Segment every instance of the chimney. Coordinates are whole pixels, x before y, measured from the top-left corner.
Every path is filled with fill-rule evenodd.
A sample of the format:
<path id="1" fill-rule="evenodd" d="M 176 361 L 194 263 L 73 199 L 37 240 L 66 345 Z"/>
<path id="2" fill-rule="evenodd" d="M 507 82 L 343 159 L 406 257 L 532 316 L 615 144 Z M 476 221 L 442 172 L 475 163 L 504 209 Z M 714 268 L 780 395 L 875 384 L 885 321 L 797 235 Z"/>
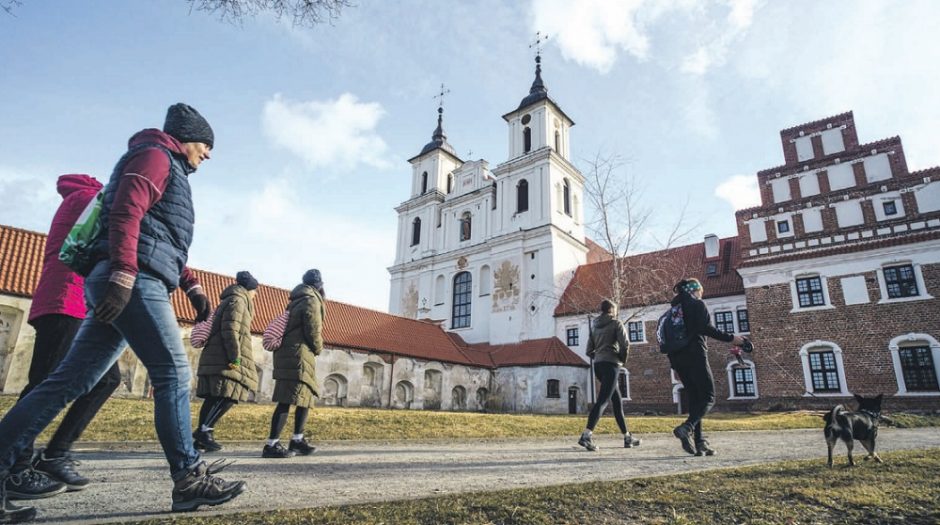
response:
<path id="1" fill-rule="evenodd" d="M 719 255 L 719 240 L 717 236 L 713 234 L 709 234 L 704 237 L 704 241 L 705 257 L 707 259 L 717 258 Z"/>

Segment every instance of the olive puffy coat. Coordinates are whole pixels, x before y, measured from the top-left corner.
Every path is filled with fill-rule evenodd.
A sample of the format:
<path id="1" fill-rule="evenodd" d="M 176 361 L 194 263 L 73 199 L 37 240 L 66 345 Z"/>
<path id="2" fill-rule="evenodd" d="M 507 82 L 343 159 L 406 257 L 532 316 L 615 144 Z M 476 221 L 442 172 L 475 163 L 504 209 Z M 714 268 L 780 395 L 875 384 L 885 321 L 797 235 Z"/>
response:
<path id="1" fill-rule="evenodd" d="M 273 376 L 276 382 L 272 398 L 274 402 L 285 403 L 301 407 L 312 407 L 319 394 L 316 376 L 316 358 L 323 350 L 322 326 L 326 318 L 325 301 L 315 288 L 302 284 L 294 288 L 290 295 L 290 302 L 287 308 L 289 315 L 281 345 L 274 353 L 274 365 Z"/>
<path id="2" fill-rule="evenodd" d="M 197 395 L 201 397 L 211 396 L 228 398 L 238 401 L 247 401 L 250 393 L 258 388 L 258 377 L 253 354 L 251 328 L 254 309 L 249 293 L 245 288 L 237 284 L 233 284 L 225 289 L 220 296 L 221 302 L 216 311 L 207 342 L 200 356 L 198 370 Z M 232 368 L 228 366 L 237 359 L 240 359 L 240 366 Z"/>

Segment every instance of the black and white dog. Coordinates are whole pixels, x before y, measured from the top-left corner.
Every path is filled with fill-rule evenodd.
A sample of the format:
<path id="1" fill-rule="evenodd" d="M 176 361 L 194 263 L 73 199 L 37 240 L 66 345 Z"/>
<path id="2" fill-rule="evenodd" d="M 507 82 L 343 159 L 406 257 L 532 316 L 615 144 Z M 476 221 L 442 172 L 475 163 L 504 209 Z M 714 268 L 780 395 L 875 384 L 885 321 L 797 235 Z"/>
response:
<path id="1" fill-rule="evenodd" d="M 833 449 L 839 439 L 845 442 L 848 452 L 849 467 L 855 465 L 852 454 L 855 439 L 860 441 L 869 454 L 864 459 L 875 459 L 878 463 L 883 462 L 875 451 L 875 447 L 879 421 L 881 414 L 882 394 L 872 398 L 866 398 L 856 394 L 855 398 L 859 404 L 858 411 L 850 412 L 842 405 L 835 406 L 831 411 L 824 415 L 825 425 L 824 432 L 828 447 L 828 467 L 832 468 L 833 460 Z"/>

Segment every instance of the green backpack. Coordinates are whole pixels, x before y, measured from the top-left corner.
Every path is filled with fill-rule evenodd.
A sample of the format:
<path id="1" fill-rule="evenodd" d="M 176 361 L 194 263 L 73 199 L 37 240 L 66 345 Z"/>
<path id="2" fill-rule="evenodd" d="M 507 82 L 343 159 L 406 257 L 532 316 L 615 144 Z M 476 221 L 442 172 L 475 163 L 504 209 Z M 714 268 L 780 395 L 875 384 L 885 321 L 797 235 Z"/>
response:
<path id="1" fill-rule="evenodd" d="M 104 195 L 103 190 L 98 192 L 92 200 L 88 203 L 71 229 L 64 241 L 58 257 L 61 262 L 80 275 L 87 276 L 93 268 L 96 261 L 92 259 L 91 248 L 100 235 L 102 228 L 99 220 Z"/>

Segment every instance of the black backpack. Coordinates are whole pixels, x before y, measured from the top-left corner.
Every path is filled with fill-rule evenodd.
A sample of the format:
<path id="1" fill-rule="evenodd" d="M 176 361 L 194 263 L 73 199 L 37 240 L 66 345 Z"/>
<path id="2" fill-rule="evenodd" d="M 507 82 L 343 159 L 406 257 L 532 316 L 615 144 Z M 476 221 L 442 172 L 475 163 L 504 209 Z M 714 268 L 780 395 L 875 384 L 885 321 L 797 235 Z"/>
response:
<path id="1" fill-rule="evenodd" d="M 681 304 L 677 304 L 665 312 L 659 319 L 657 327 L 657 337 L 661 354 L 672 354 L 681 350 L 687 346 L 692 338 L 688 335 L 684 319 L 684 314 Z"/>

